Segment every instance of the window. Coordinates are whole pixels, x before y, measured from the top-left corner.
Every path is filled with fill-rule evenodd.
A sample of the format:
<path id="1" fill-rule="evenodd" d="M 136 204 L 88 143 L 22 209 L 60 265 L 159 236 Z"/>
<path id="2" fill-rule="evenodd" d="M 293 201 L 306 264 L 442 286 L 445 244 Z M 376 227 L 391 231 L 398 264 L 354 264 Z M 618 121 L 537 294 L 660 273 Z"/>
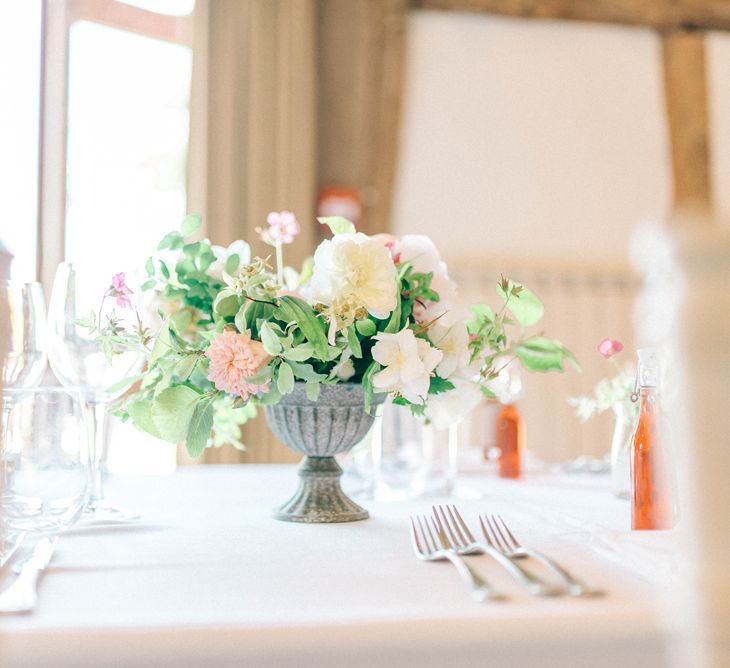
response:
<path id="1" fill-rule="evenodd" d="M 192 57 L 192 0 L 0 0 L 0 79 L 13 104 L 0 105 L 0 144 L 3 148 L 0 182 L 7 187 L 0 227 L 0 237 L 14 254 L 13 277 L 24 280 L 41 279 L 48 291 L 57 265 L 63 259 L 93 261 L 106 281 L 112 272 L 143 265 L 148 253 L 168 230 L 178 225 L 186 211 L 186 185 Z M 111 434 L 109 465 L 114 471 L 158 472 L 175 467 L 174 447 L 144 436 L 129 425 L 114 425 Z"/>
<path id="2" fill-rule="evenodd" d="M 2 150 L 0 161 L 0 181 L 3 194 L 3 207 L 0 220 L 0 238 L 15 256 L 11 277 L 20 280 L 35 280 L 36 271 L 37 245 L 40 83 L 41 67 L 41 23 L 42 0 L 26 0 L 22 2 L 0 0 L 0 79 L 3 83 L 3 97 L 13 103 L 0 105 L 0 146 Z"/>

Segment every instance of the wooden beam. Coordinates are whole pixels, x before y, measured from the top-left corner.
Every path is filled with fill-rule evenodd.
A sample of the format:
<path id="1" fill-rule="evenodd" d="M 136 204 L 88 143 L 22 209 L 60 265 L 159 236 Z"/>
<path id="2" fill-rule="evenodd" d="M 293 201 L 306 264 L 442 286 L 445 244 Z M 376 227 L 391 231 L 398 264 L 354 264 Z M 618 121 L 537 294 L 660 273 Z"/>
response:
<path id="1" fill-rule="evenodd" d="M 671 143 L 674 183 L 674 203 L 676 212 L 709 212 L 711 205 L 711 183 L 709 157 L 709 130 L 704 41 L 704 35 L 696 33 L 675 32 L 662 35 L 664 79 L 667 114 Z"/>
<path id="2" fill-rule="evenodd" d="M 443 10 L 459 10 L 490 13 L 496 15 L 519 18 L 588 21 L 648 27 L 663 31 L 682 29 L 687 30 L 730 30 L 730 3 L 726 0 L 411 0 L 412 8 Z"/>

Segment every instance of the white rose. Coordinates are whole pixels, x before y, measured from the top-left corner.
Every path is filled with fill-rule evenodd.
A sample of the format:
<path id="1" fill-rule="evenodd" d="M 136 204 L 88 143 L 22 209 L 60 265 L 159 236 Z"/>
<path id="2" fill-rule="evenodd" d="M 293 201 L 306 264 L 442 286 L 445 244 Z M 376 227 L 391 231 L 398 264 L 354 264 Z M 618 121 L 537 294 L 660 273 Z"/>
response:
<path id="1" fill-rule="evenodd" d="M 425 415 L 433 423 L 436 428 L 443 429 L 460 422 L 467 417 L 482 399 L 482 395 L 477 385 L 471 381 L 455 378 L 450 380 L 454 385 L 453 389 L 429 397 L 426 406 Z"/>
<path id="2" fill-rule="evenodd" d="M 313 273 L 311 281 L 311 295 L 313 301 L 328 305 L 335 303 L 353 303 L 363 307 L 376 318 L 383 319 L 395 309 L 397 302 L 397 276 L 395 267 L 388 249 L 380 243 L 361 233 L 338 234 L 330 240 L 323 241 L 315 251 Z"/>
<path id="3" fill-rule="evenodd" d="M 385 368 L 373 376 L 373 385 L 376 391 L 398 393 L 413 404 L 420 404 L 424 402 L 429 388 L 431 374 L 441 360 L 442 353 L 430 345 L 426 340 L 416 337 L 411 329 L 406 328 L 397 333 L 379 333 L 374 337 L 377 341 L 372 350 L 372 357 Z"/>
<path id="4" fill-rule="evenodd" d="M 443 353 L 443 357 L 437 368 L 438 375 L 446 379 L 450 378 L 455 372 L 468 366 L 471 358 L 471 353 L 469 349 L 469 335 L 465 321 L 458 321 L 451 325 L 443 325 L 440 321 L 429 330 L 429 338 L 432 344 Z"/>

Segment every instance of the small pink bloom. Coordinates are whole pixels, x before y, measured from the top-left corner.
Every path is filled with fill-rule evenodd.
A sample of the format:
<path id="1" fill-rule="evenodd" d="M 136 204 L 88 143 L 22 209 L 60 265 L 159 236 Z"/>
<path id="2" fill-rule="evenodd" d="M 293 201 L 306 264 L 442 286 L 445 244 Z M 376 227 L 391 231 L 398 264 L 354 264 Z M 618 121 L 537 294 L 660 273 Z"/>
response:
<path id="1" fill-rule="evenodd" d="M 397 236 L 385 233 L 379 233 L 372 236 L 373 239 L 381 242 L 389 251 L 393 260 L 394 264 L 399 264 L 401 259 L 401 254 L 398 246 L 399 238 Z"/>
<path id="2" fill-rule="evenodd" d="M 624 347 L 620 341 L 607 338 L 599 342 L 598 349 L 599 353 L 605 358 L 607 359 L 613 356 L 613 355 L 622 351 Z"/>
<path id="3" fill-rule="evenodd" d="M 295 216 L 292 212 L 286 210 L 278 212 L 270 212 L 267 217 L 268 228 L 264 229 L 260 228 L 255 228 L 263 241 L 273 245 L 277 243 L 287 244 L 292 243 L 294 239 L 300 232 L 300 226 Z"/>
<path id="4" fill-rule="evenodd" d="M 225 331 L 216 334 L 205 354 L 210 360 L 208 379 L 213 382 L 218 390 L 237 395 L 246 400 L 253 394 L 269 391 L 268 385 L 253 384 L 245 381 L 259 372 L 271 358 L 266 352 L 260 342 L 251 339 L 251 333 L 248 329 L 244 334 L 234 331 Z"/>
<path id="5" fill-rule="evenodd" d="M 131 308 L 132 306 L 129 296 L 134 293 L 132 291 L 127 285 L 125 281 L 125 272 L 121 272 L 114 275 L 112 278 L 110 293 L 116 300 L 117 305 L 123 308 Z"/>

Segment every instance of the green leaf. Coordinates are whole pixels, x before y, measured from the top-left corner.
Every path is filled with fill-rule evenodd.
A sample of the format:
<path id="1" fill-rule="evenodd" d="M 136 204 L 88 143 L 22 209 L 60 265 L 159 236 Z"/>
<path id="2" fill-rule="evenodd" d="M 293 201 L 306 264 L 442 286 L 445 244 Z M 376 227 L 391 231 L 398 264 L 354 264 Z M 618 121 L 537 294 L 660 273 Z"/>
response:
<path id="1" fill-rule="evenodd" d="M 320 391 L 320 383 L 316 382 L 307 382 L 305 389 L 307 398 L 311 401 L 317 401 Z"/>
<path id="2" fill-rule="evenodd" d="M 235 294 L 224 296 L 221 298 L 216 298 L 213 309 L 216 313 L 223 318 L 236 316 L 241 306 L 241 298 Z M 225 293 L 223 290 L 219 295 L 219 297 Z"/>
<path id="3" fill-rule="evenodd" d="M 196 458 L 200 456 L 203 452 L 211 435 L 214 419 L 214 409 L 211 401 L 199 401 L 196 405 L 188 426 L 185 442 L 187 450 L 190 456 Z"/>
<path id="4" fill-rule="evenodd" d="M 174 374 L 178 376 L 181 382 L 187 380 L 192 373 L 198 361 L 198 355 L 184 355 L 175 365 L 174 370 Z"/>
<path id="5" fill-rule="evenodd" d="M 158 438 L 162 438 L 152 418 L 151 409 L 153 404 L 153 400 L 140 400 L 132 403 L 127 406 L 127 410 L 133 423 L 137 428 L 150 434 Z"/>
<path id="6" fill-rule="evenodd" d="M 313 257 L 307 257 L 303 262 L 301 271 L 299 277 L 298 287 L 300 287 L 307 283 L 312 276 L 313 275 L 314 263 Z"/>
<path id="7" fill-rule="evenodd" d="M 279 392 L 282 396 L 290 393 L 293 389 L 295 380 L 293 371 L 288 363 L 284 362 L 279 367 L 277 382 L 277 387 Z"/>
<path id="8" fill-rule="evenodd" d="M 282 296 L 280 300 L 280 304 L 274 313 L 275 317 L 287 323 L 295 322 L 309 343 L 313 346 L 315 359 L 326 360 L 327 356 L 328 343 L 322 320 L 317 318 L 311 307 L 301 299 L 291 296 Z"/>
<path id="9" fill-rule="evenodd" d="M 308 344 L 302 344 L 292 348 L 284 352 L 283 356 L 285 359 L 297 362 L 304 362 L 312 356 L 313 352 L 312 346 Z"/>
<path id="10" fill-rule="evenodd" d="M 347 334 L 348 344 L 352 351 L 355 358 L 362 359 L 362 351 L 360 343 L 354 325 L 350 325 L 347 330 Z"/>
<path id="11" fill-rule="evenodd" d="M 244 303 L 240 308 L 234 319 L 235 325 L 239 332 L 245 333 L 247 327 L 246 312 L 247 304 Z"/>
<path id="12" fill-rule="evenodd" d="M 148 276 L 154 276 L 155 271 L 154 270 L 154 265 L 153 258 L 149 257 L 145 265 L 145 270 Z"/>
<path id="13" fill-rule="evenodd" d="M 372 320 L 368 319 L 364 319 L 356 321 L 355 326 L 359 334 L 360 334 L 364 337 L 368 337 L 374 335 L 377 330 L 376 324 Z"/>
<path id="14" fill-rule="evenodd" d="M 551 340 L 544 337 L 534 337 L 520 343 L 515 350 L 517 356 L 525 367 L 530 371 L 546 372 L 552 370 L 556 370 L 563 371 L 563 362 L 567 357 L 568 352 L 559 341 Z"/>
<path id="15" fill-rule="evenodd" d="M 310 364 L 303 364 L 292 361 L 287 361 L 287 365 L 291 367 L 296 377 L 307 382 L 320 382 L 326 379 L 326 375 L 317 373 L 314 370 L 313 366 Z"/>
<path id="16" fill-rule="evenodd" d="M 469 308 L 476 317 L 478 319 L 486 319 L 490 321 L 494 321 L 495 316 L 493 311 L 488 305 L 484 304 L 472 304 Z"/>
<path id="17" fill-rule="evenodd" d="M 525 287 L 514 283 L 513 281 L 509 281 L 506 290 L 503 284 L 497 284 L 497 292 L 507 304 L 507 308 L 512 312 L 519 324 L 525 327 L 530 326 L 538 322 L 544 316 L 544 305 L 537 296 Z"/>
<path id="18" fill-rule="evenodd" d="M 152 278 L 143 282 L 140 287 L 141 290 L 147 290 L 155 286 L 157 282 L 156 279 Z"/>
<path id="19" fill-rule="evenodd" d="M 170 387 L 161 392 L 154 400 L 151 409 L 151 417 L 162 439 L 174 443 L 179 443 L 186 439 L 189 424 L 196 406 L 200 399 L 200 395 L 192 389 L 183 385 Z"/>
<path id="20" fill-rule="evenodd" d="M 234 253 L 227 258 L 225 265 L 225 269 L 226 273 L 233 275 L 237 270 L 239 266 L 240 262 L 240 257 L 238 254 Z"/>
<path id="21" fill-rule="evenodd" d="M 112 395 L 124 389 L 126 389 L 135 383 L 145 378 L 145 374 L 139 374 L 133 376 L 127 377 L 113 384 L 106 388 L 106 393 Z"/>
<path id="22" fill-rule="evenodd" d="M 191 324 L 193 316 L 190 310 L 186 309 L 183 309 L 174 314 L 169 318 L 176 331 L 180 333 L 185 332 Z"/>
<path id="23" fill-rule="evenodd" d="M 365 410 L 369 415 L 371 410 L 374 391 L 372 380 L 372 376 L 382 369 L 381 365 L 374 360 L 367 369 L 363 376 L 362 384 L 363 384 L 365 403 Z"/>
<path id="24" fill-rule="evenodd" d="M 183 236 L 188 236 L 195 232 L 200 226 L 202 222 L 202 217 L 198 214 L 189 214 L 185 216 L 182 222 L 181 229 Z"/>
<path id="25" fill-rule="evenodd" d="M 427 393 L 433 395 L 438 394 L 454 389 L 454 385 L 451 381 L 447 380 L 435 375 L 430 378 L 429 389 Z"/>
<path id="26" fill-rule="evenodd" d="M 111 365 L 113 361 L 113 345 L 111 341 L 107 338 L 103 338 L 101 342 L 103 350 L 106 360 Z"/>
<path id="27" fill-rule="evenodd" d="M 277 335 L 268 322 L 263 322 L 259 330 L 259 334 L 264 348 L 269 355 L 275 356 L 282 352 L 282 345 Z"/>
<path id="28" fill-rule="evenodd" d="M 158 245 L 157 250 L 172 249 L 176 249 L 182 246 L 184 242 L 182 237 L 180 233 L 176 231 L 172 231 L 165 235 Z"/>
<path id="29" fill-rule="evenodd" d="M 329 226 L 330 230 L 332 231 L 333 235 L 337 235 L 347 233 L 354 233 L 356 230 L 354 223 L 347 219 L 341 216 L 333 216 L 331 217 L 318 217 L 317 219 L 319 223 Z"/>
<path id="30" fill-rule="evenodd" d="M 397 305 L 391 315 L 390 319 L 385 327 L 384 332 L 389 333 L 395 333 L 400 331 L 401 312 L 402 304 L 402 300 L 400 294 L 398 294 L 397 301 Z"/>
<path id="31" fill-rule="evenodd" d="M 151 367 L 162 357 L 173 349 L 169 326 L 169 319 L 166 319 L 163 323 L 157 336 L 154 342 L 149 362 L 149 366 Z"/>

